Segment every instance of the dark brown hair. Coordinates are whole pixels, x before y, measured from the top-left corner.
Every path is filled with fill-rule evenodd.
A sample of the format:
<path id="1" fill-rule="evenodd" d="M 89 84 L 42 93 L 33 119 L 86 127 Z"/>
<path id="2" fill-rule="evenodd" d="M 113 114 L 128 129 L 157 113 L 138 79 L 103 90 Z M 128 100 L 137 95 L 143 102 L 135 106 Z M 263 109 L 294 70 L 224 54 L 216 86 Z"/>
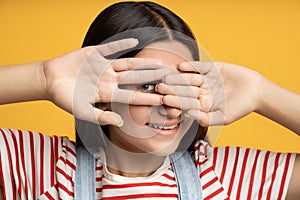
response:
<path id="1" fill-rule="evenodd" d="M 101 44 L 124 38 L 114 37 L 123 32 L 140 28 L 151 28 L 141 34 L 130 35 L 130 37 L 136 38 L 139 42 L 138 46 L 135 50 L 115 56 L 112 58 L 129 57 L 133 57 L 142 49 L 149 44 L 157 41 L 174 40 L 178 41 L 186 46 L 190 50 L 195 61 L 199 61 L 199 51 L 194 35 L 186 23 L 178 16 L 167 8 L 152 2 L 136 2 L 131 1 L 127 2 L 122 2 L 111 5 L 102 11 L 95 19 L 89 28 L 83 42 L 82 47 Z M 194 123 L 193 130 L 196 126 L 197 133 L 193 141 L 196 139 L 203 139 L 206 133 L 207 129 L 203 128 L 198 129 L 198 123 Z M 160 29 L 150 29 L 154 27 Z"/>

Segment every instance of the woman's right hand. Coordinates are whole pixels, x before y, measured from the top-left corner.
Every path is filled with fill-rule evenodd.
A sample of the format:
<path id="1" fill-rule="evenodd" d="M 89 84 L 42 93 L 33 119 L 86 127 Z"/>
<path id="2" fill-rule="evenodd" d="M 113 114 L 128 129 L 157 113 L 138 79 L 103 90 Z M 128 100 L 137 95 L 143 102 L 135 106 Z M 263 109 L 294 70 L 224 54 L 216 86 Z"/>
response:
<path id="1" fill-rule="evenodd" d="M 198 121 L 200 125 L 205 127 L 215 125 L 227 125 L 257 110 L 259 102 L 262 83 L 264 82 L 265 78 L 258 73 L 254 71 L 244 67 L 232 64 L 221 62 L 186 62 L 178 65 L 178 68 L 182 73 L 170 75 L 165 78 L 165 83 L 156 88 L 159 90 L 157 91 L 165 95 L 163 99 L 164 104 L 185 110 L 188 116 L 192 117 Z"/>
<path id="2" fill-rule="evenodd" d="M 110 60 L 103 57 L 111 54 L 134 47 L 138 41 L 134 39 L 127 39 L 96 46 L 83 48 L 54 59 L 43 62 L 44 75 L 45 79 L 44 83 L 47 99 L 54 103 L 54 104 L 72 114 L 77 118 L 100 124 L 102 125 L 107 124 L 121 126 L 123 122 L 121 118 L 117 113 L 110 111 L 105 111 L 98 108 L 94 107 L 94 103 L 102 103 L 115 102 L 142 105 L 157 105 L 162 103 L 162 95 L 145 93 L 121 89 L 117 86 L 120 84 L 138 84 L 162 79 L 168 72 L 167 68 L 162 68 L 159 60 L 136 58 L 129 58 Z"/>

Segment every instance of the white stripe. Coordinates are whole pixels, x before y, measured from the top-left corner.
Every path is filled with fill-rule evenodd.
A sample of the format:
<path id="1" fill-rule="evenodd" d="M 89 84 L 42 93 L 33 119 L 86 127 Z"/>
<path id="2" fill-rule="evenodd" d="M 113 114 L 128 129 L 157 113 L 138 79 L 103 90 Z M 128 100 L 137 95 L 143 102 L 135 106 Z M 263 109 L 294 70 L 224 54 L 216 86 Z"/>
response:
<path id="1" fill-rule="evenodd" d="M 2 167 L 3 176 L 6 194 L 8 196 L 5 198 L 9 199 L 13 199 L 13 191 L 11 182 L 10 179 L 15 177 L 10 177 L 10 168 L 9 168 L 5 166 L 9 166 L 8 153 L 14 151 L 14 147 L 11 142 L 12 140 L 11 136 L 8 131 L 7 129 L 2 129 L 8 141 L 10 149 L 7 149 L 7 146 L 5 145 L 5 141 L 1 131 L 0 138 L 0 144 L 1 142 L 0 148 Z M 11 155 L 14 156 L 14 154 Z M 15 160 L 14 158 L 13 160 Z M 10 181 L 7 181 L 8 180 Z"/>
<path id="2" fill-rule="evenodd" d="M 33 197 L 31 189 L 32 181 L 32 173 L 33 173 L 32 169 L 31 154 L 31 150 L 29 144 L 30 146 L 30 136 L 29 132 L 25 132 L 25 135 L 22 131 L 23 137 L 23 149 L 19 148 L 21 149 L 19 150 L 24 152 L 24 169 L 22 164 L 22 168 L 24 171 L 23 176 L 24 174 L 24 179 L 26 179 L 27 179 L 28 186 L 27 191 L 25 189 L 25 180 L 24 181 L 24 194 L 22 192 L 22 198 L 23 196 L 23 195 L 26 196 L 26 192 L 31 196 L 27 198 L 30 200 L 33 200 Z M 26 174 L 27 177 L 25 177 L 25 172 Z"/>
<path id="3" fill-rule="evenodd" d="M 247 161 L 245 165 L 245 172 L 243 176 L 244 176 L 243 181 L 241 184 L 242 187 L 241 188 L 240 199 L 247 199 L 249 191 L 250 182 L 251 178 L 251 174 L 254 166 L 255 160 L 255 158 L 257 150 L 250 149 L 249 152 Z M 262 177 L 258 175 L 257 174 L 255 169 L 255 173 L 254 178 L 256 177 L 259 179 Z M 253 191 L 257 191 L 254 189 L 256 184 L 256 182 L 254 182 L 254 183 L 252 191 L 253 194 Z M 243 162 L 243 158 L 241 158 L 241 162 Z M 239 175 L 242 176 L 242 174 Z M 260 182 L 261 181 L 257 182 L 260 183 Z M 257 167 L 256 169 L 258 169 Z"/>
<path id="4" fill-rule="evenodd" d="M 50 172 L 51 168 L 50 164 L 51 152 L 50 153 L 51 145 L 50 138 L 46 137 L 44 137 L 44 166 L 43 170 L 44 176 L 44 189 L 49 188 L 51 187 L 50 178 Z"/>

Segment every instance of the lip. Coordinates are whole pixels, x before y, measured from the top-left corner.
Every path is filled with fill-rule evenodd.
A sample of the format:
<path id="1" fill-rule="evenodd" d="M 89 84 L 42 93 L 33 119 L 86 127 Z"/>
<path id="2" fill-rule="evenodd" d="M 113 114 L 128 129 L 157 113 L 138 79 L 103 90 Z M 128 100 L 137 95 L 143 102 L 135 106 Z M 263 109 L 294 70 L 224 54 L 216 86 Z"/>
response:
<path id="1" fill-rule="evenodd" d="M 146 124 L 147 127 L 153 130 L 158 134 L 156 135 L 166 136 L 170 136 L 168 137 L 174 136 L 176 135 L 178 131 L 180 126 L 180 122 L 176 124 L 172 123 L 174 124 L 163 124 L 165 125 L 154 124 L 148 125 L 150 124 Z M 161 126 L 168 127 L 168 129 L 163 129 L 157 127 L 163 127 Z M 158 128 L 153 128 L 156 127 Z"/>

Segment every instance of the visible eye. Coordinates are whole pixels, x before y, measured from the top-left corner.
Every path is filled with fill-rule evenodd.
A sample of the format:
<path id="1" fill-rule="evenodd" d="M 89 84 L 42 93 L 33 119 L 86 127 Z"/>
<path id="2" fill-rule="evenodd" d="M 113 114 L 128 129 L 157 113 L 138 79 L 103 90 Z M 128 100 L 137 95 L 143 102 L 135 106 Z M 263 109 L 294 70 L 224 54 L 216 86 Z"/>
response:
<path id="1" fill-rule="evenodd" d="M 156 83 L 146 83 L 148 84 L 143 84 L 138 86 L 138 89 L 141 90 L 143 91 L 141 92 L 154 92 L 155 90 Z"/>

